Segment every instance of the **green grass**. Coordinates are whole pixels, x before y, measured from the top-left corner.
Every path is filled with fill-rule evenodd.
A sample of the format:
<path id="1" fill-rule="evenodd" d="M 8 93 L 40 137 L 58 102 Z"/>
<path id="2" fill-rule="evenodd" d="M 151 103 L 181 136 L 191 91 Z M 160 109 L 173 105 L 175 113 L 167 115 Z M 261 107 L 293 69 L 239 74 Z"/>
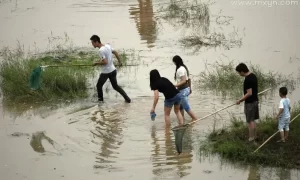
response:
<path id="1" fill-rule="evenodd" d="M 300 167 L 299 163 L 300 159 L 299 151 L 300 149 L 300 141 L 299 137 L 300 129 L 300 117 L 294 120 L 290 125 L 289 141 L 280 144 L 276 142 L 279 138 L 279 133 L 275 136 L 257 152 L 253 153 L 254 150 L 278 130 L 277 128 L 278 124 L 271 116 L 266 116 L 259 121 L 257 125 L 257 133 L 258 139 L 255 144 L 247 142 L 248 138 L 248 129 L 244 120 L 238 119 L 233 117 L 229 127 L 220 129 L 212 132 L 209 134 L 207 142 L 201 147 L 201 151 L 219 155 L 224 160 L 235 163 L 249 164 L 257 164 L 266 165 L 274 167 L 296 168 Z M 291 113 L 292 117 L 291 119 L 300 113 L 300 106 L 298 105 L 294 106 Z"/>
<path id="2" fill-rule="evenodd" d="M 166 7 L 161 7 L 159 11 L 160 12 L 162 13 L 161 17 L 172 25 L 177 28 L 181 27 L 188 28 L 190 27 L 198 30 L 205 34 L 209 33 L 210 21 L 210 16 L 209 3 L 200 2 L 196 1 L 191 2 L 185 1 L 180 1 L 174 0 Z"/>
<path id="3" fill-rule="evenodd" d="M 179 39 L 179 43 L 184 47 L 189 49 L 193 49 L 193 52 L 196 53 L 203 48 L 213 48 L 222 47 L 227 50 L 228 50 L 234 47 L 241 47 L 242 43 L 242 37 L 239 32 L 238 28 L 233 27 L 233 31 L 226 34 L 224 32 L 224 26 L 229 26 L 234 17 L 232 17 L 223 15 L 222 9 L 218 14 L 212 14 L 210 10 L 212 4 L 216 2 L 205 2 L 194 0 L 196 1 L 179 1 L 173 0 L 165 7 L 161 7 L 159 11 L 163 20 L 165 20 L 172 25 L 177 29 L 183 28 L 185 34 L 187 30 L 190 31 L 189 35 L 183 37 Z"/>
<path id="4" fill-rule="evenodd" d="M 233 61 L 222 64 L 218 62 L 210 65 L 206 65 L 206 70 L 200 73 L 199 77 L 198 84 L 196 84 L 201 90 L 205 90 L 212 91 L 219 95 L 226 97 L 228 96 L 232 98 L 237 98 L 243 95 L 243 89 L 242 89 L 244 78 L 237 74 L 235 68 L 238 63 Z M 259 92 L 260 92 L 268 88 L 272 88 L 273 89 L 279 86 L 279 85 L 286 86 L 290 92 L 291 91 L 294 90 L 296 85 L 296 80 L 293 79 L 292 76 L 285 76 L 281 74 L 272 72 L 267 72 L 262 70 L 258 65 L 254 65 L 250 63 L 246 63 L 249 67 L 250 71 L 251 71 L 257 76 L 258 82 L 258 88 Z"/>
<path id="5" fill-rule="evenodd" d="M 42 73 L 41 78 L 42 76 L 41 88 L 35 91 L 30 89 L 29 84 L 29 78 L 32 70 L 41 65 L 55 65 L 92 64 L 94 61 L 99 59 L 98 55 L 96 50 L 86 49 L 83 48 L 77 49 L 72 48 L 68 49 L 63 49 L 61 48 L 33 55 L 26 56 L 22 48 L 18 48 L 15 50 L 4 48 L 0 53 L 0 54 L 3 59 L 0 65 L 0 80 L 1 94 L 3 95 L 3 99 L 6 104 L 27 103 L 35 103 L 62 100 L 68 100 L 76 98 L 84 98 L 88 96 L 88 80 L 94 71 L 93 67 L 48 67 Z M 134 51 L 118 51 L 124 65 L 134 62 L 140 59 L 132 59 Z"/>
<path id="6" fill-rule="evenodd" d="M 226 35 L 222 32 L 213 32 L 208 34 L 204 34 L 197 32 L 199 31 L 194 32 L 191 34 L 180 39 L 179 41 L 183 47 L 191 49 L 193 49 L 194 53 L 195 53 L 204 47 L 209 48 L 213 48 L 222 47 L 227 50 L 228 50 L 234 47 L 241 47 L 242 45 L 242 38 L 239 34 L 238 30 L 233 29 L 235 30 Z"/>

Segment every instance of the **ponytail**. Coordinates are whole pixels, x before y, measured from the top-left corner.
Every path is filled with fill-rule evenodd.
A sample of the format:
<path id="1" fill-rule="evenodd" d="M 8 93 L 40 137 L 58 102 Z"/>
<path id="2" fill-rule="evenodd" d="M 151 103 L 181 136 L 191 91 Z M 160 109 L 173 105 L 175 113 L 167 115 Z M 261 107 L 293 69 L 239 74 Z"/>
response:
<path id="1" fill-rule="evenodd" d="M 176 66 L 174 78 L 174 80 L 176 80 L 176 76 L 177 70 L 178 70 L 180 66 Z"/>
<path id="2" fill-rule="evenodd" d="M 189 71 L 187 67 L 185 67 L 187 66 L 183 64 L 183 65 L 185 68 L 186 69 L 188 78 L 189 78 Z"/>

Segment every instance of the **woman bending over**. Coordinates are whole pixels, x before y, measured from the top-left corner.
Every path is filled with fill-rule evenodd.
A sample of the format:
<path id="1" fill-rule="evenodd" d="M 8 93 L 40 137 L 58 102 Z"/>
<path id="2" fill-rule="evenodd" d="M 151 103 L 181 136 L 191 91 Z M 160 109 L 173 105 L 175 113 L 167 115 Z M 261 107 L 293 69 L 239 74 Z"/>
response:
<path id="1" fill-rule="evenodd" d="M 155 69 L 150 71 L 150 86 L 152 91 L 153 89 L 154 93 L 154 101 L 152 109 L 151 108 L 151 113 L 155 112 L 155 109 L 158 102 L 159 96 L 159 92 L 163 93 L 164 97 L 165 97 L 164 106 L 164 116 L 166 125 L 169 126 L 171 125 L 170 114 L 171 110 L 174 105 L 174 111 L 177 117 L 179 126 L 183 125 L 183 118 L 180 112 L 180 106 L 182 98 L 181 94 L 180 93 L 175 87 L 167 78 L 163 77 L 161 77 L 158 71 L 158 70 Z"/>

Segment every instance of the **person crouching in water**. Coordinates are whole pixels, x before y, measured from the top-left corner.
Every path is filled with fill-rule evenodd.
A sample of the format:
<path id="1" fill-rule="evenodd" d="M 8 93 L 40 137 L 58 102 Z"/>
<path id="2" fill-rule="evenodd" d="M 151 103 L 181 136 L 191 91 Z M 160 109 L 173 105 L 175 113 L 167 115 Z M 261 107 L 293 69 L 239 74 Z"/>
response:
<path id="1" fill-rule="evenodd" d="M 173 62 L 176 66 L 175 75 L 175 77 L 174 77 L 177 82 L 177 84 L 175 86 L 180 92 L 182 94 L 183 98 L 180 106 L 180 110 L 182 114 L 183 117 L 184 115 L 184 110 L 187 112 L 194 122 L 197 118 L 191 109 L 191 108 L 188 101 L 188 97 L 191 93 L 192 92 L 191 87 L 191 83 L 189 77 L 189 73 L 188 69 L 184 64 L 182 58 L 179 56 L 177 55 L 173 57 Z"/>
<path id="2" fill-rule="evenodd" d="M 170 113 L 174 105 L 174 111 L 177 117 L 179 126 L 183 126 L 183 118 L 180 111 L 180 106 L 182 98 L 182 95 L 168 79 L 164 77 L 161 77 L 158 71 L 158 70 L 155 69 L 150 71 L 150 87 L 153 92 L 154 90 L 154 99 L 153 106 L 150 113 L 154 113 L 155 111 L 156 106 L 158 102 L 159 96 L 159 92 L 163 93 L 165 98 L 164 105 L 164 112 L 165 122 L 167 126 L 171 126 Z"/>

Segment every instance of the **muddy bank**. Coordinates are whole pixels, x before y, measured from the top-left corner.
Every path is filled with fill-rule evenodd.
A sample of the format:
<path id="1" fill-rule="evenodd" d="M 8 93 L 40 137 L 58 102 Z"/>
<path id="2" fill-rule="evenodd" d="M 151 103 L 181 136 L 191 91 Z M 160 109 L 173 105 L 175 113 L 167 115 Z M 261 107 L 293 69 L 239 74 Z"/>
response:
<path id="1" fill-rule="evenodd" d="M 208 137 L 208 142 L 203 142 L 202 151 L 219 154 L 224 160 L 235 163 L 246 164 L 263 165 L 271 167 L 278 167 L 295 169 L 299 169 L 300 157 L 298 156 L 299 146 L 298 136 L 299 132 L 298 131 L 300 123 L 300 109 L 298 104 L 292 107 L 291 117 L 291 121 L 288 141 L 281 143 L 276 142 L 280 139 L 279 133 L 258 150 L 255 150 L 258 148 L 274 134 L 278 129 L 278 121 L 274 120 L 271 114 L 261 118 L 257 123 L 257 139 L 253 142 L 247 142 L 248 136 L 247 128 L 242 120 L 232 117 L 231 124 L 228 126 L 211 132 Z"/>

